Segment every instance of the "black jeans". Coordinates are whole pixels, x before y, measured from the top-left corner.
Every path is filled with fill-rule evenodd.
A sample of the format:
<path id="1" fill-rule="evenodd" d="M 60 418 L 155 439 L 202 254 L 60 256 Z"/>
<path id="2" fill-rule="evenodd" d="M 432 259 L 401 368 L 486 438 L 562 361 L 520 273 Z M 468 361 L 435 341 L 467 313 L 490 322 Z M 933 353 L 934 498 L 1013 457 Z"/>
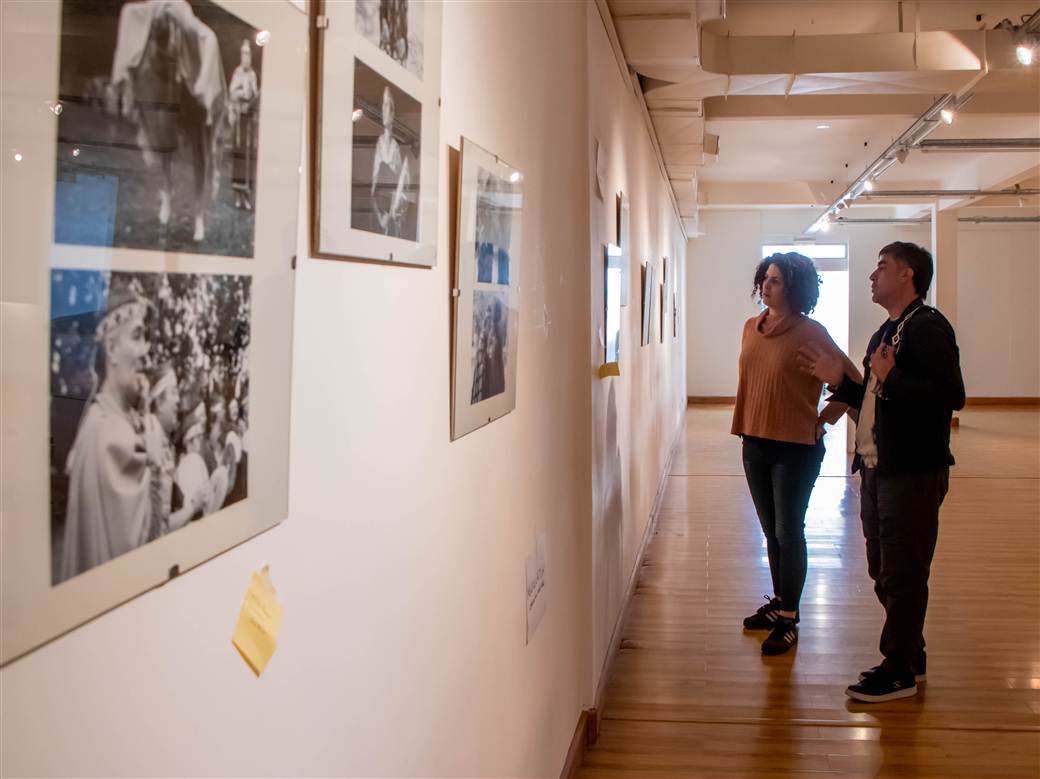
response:
<path id="1" fill-rule="evenodd" d="M 939 509 L 948 490 L 949 467 L 919 473 L 896 475 L 882 475 L 872 468 L 862 468 L 861 516 L 866 545 L 868 572 L 875 584 L 875 593 L 885 610 L 886 618 L 880 641 L 880 650 L 885 659 L 882 665 L 898 675 L 912 674 L 916 659 L 925 646 L 923 631 L 928 599 L 928 580 L 937 538 Z"/>
<path id="2" fill-rule="evenodd" d="M 820 470 L 825 450 L 822 438 L 814 446 L 743 436 L 743 464 L 750 492 L 765 536 L 774 594 L 781 599 L 781 610 L 797 612 L 807 573 L 807 550 L 804 527 L 809 498 Z"/>

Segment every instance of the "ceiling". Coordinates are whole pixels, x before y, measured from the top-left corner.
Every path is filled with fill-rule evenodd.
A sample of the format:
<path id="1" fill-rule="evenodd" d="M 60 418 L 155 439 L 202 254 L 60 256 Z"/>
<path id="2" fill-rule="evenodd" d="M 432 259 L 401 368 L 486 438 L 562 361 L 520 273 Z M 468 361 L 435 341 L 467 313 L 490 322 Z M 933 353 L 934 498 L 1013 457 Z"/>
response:
<path id="1" fill-rule="evenodd" d="M 1004 18 L 1018 26 L 1040 8 L 1040 1 L 966 0 L 856 0 L 606 0 L 628 67 L 636 72 L 683 221 L 691 235 L 697 231 L 697 212 L 704 208 L 828 206 L 943 94 L 955 94 L 959 103 L 952 125 L 941 125 L 927 138 L 1040 138 L 1040 47 L 1032 66 L 1022 66 L 1015 57 L 1015 46 L 1023 41 L 1023 32 L 996 28 Z M 891 165 L 874 185 L 879 189 L 991 189 L 1035 182 L 1040 166 L 1040 151 L 927 153 L 913 148 L 903 163 Z M 1015 204 L 1031 208 L 1040 203 L 1039 198 L 916 197 L 923 206 L 936 201 L 940 208 Z M 854 209 L 878 205 L 879 199 L 859 198 Z M 884 200 L 885 205 L 913 200 Z"/>

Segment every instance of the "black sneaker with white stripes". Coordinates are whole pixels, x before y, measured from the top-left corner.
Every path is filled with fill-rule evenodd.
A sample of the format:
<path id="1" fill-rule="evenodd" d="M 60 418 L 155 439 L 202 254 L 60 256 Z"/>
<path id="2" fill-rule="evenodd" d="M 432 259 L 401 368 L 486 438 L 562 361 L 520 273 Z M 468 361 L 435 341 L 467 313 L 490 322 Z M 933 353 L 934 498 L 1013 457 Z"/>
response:
<path id="1" fill-rule="evenodd" d="M 881 666 L 876 672 L 869 674 L 861 681 L 846 688 L 846 695 L 855 700 L 870 703 L 876 703 L 914 696 L 917 692 L 917 687 L 913 675 L 897 676 Z"/>
<path id="2" fill-rule="evenodd" d="M 768 595 L 763 595 L 767 603 L 761 607 L 753 614 L 747 617 L 743 621 L 743 627 L 747 630 L 768 630 L 773 628 L 781 607 L 781 600 L 774 596 L 771 600 Z"/>
<path id="3" fill-rule="evenodd" d="M 795 621 L 786 617 L 778 615 L 769 636 L 763 642 L 761 651 L 765 655 L 778 655 L 786 652 L 798 642 L 798 629 Z"/>

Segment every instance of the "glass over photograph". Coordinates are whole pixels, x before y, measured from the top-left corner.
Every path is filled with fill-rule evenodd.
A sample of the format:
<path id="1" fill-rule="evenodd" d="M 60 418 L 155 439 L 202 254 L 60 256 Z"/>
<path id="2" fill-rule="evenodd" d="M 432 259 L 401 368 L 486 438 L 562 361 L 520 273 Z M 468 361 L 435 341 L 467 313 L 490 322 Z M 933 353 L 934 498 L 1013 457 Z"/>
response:
<path id="1" fill-rule="evenodd" d="M 477 282 L 509 286 L 511 232 L 519 187 L 508 180 L 495 175 L 478 166 L 476 202 L 476 233 L 474 250 L 476 258 Z"/>
<path id="2" fill-rule="evenodd" d="M 199 253 L 241 257 L 253 257 L 263 38 L 256 29 L 209 0 L 65 0 L 62 4 L 62 30 L 58 96 L 58 129 L 54 241 L 60 243 Z"/>
<path id="3" fill-rule="evenodd" d="M 356 58 L 354 67 L 353 114 L 351 228 L 412 241 L 418 241 L 420 177 L 420 156 L 422 109 L 421 104 Z"/>
<path id="4" fill-rule="evenodd" d="M 51 308 L 50 338 L 51 530 L 52 584 L 58 584 L 247 497 L 251 280 L 250 276 L 55 269 L 50 274 Z"/>
<path id="5" fill-rule="evenodd" d="M 355 27 L 360 34 L 421 80 L 423 76 L 424 0 L 357 0 L 355 10 Z"/>
<path id="6" fill-rule="evenodd" d="M 508 303 L 508 291 L 489 291 L 478 289 L 474 291 L 473 306 L 473 321 L 471 357 L 473 369 L 471 397 L 471 404 L 475 404 L 505 392 L 508 363 L 508 347 L 507 332 L 509 308 Z"/>

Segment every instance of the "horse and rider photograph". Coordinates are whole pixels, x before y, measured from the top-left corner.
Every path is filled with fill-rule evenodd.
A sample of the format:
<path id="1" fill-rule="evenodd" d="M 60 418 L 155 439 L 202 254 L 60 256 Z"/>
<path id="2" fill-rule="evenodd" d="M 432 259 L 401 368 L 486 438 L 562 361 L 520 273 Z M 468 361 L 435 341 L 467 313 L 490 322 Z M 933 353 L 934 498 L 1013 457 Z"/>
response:
<path id="1" fill-rule="evenodd" d="M 186 252 L 251 258 L 254 254 L 256 191 L 263 45 L 267 35 L 210 0 L 64 0 L 58 100 L 54 108 L 58 121 L 54 240 L 58 243 Z"/>

